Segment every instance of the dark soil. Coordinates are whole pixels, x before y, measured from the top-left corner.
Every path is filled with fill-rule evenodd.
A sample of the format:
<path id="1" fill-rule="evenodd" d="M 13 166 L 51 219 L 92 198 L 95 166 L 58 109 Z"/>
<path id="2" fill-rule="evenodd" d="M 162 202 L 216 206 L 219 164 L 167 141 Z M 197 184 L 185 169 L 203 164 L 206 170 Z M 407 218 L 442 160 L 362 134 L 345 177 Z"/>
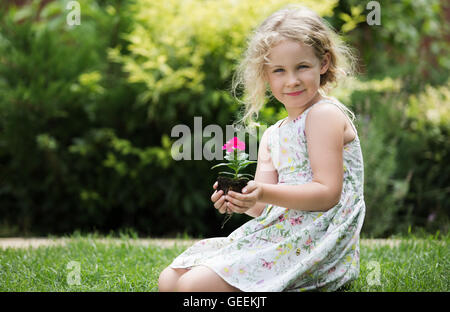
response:
<path id="1" fill-rule="evenodd" d="M 236 192 L 242 193 L 242 189 L 247 185 L 248 180 L 246 179 L 233 180 L 232 178 L 224 177 L 220 177 L 220 175 L 217 179 L 218 184 L 217 191 L 222 190 L 224 193 L 224 195 L 228 193 L 229 190 Z"/>
<path id="2" fill-rule="evenodd" d="M 229 190 L 231 190 L 235 192 L 242 193 L 242 189 L 247 185 L 248 180 L 246 179 L 241 179 L 235 180 L 231 178 L 218 176 L 217 180 L 218 184 L 217 191 L 222 190 L 225 196 L 227 194 Z M 231 218 L 232 214 L 233 213 L 227 211 L 221 227 L 223 229 L 226 222 Z"/>

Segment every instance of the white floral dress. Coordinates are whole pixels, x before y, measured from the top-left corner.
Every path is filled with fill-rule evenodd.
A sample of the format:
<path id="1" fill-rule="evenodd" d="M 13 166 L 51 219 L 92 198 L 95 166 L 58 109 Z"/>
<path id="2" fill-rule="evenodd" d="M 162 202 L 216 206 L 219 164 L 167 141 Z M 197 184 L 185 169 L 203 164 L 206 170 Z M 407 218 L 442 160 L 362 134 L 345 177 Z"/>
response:
<path id="1" fill-rule="evenodd" d="M 359 274 L 359 236 L 365 214 L 365 205 L 363 191 L 364 175 L 362 154 L 358 134 L 355 139 L 343 147 L 343 164 L 344 170 L 342 194 L 338 204 L 325 212 L 312 212 L 295 210 L 273 205 L 266 205 L 261 215 L 247 222 L 226 237 L 204 239 L 196 243 L 174 259 L 169 267 L 176 268 L 188 268 L 198 265 L 203 265 L 212 269 L 229 284 L 243 291 L 304 291 L 311 290 L 332 291 L 336 290 L 348 282 L 357 278 Z M 312 172 L 308 155 L 305 131 L 305 119 L 312 105 L 293 121 L 282 119 L 269 128 L 268 145 L 274 166 L 278 172 L 279 180 L 278 184 L 304 184 L 312 181 Z M 336 99 L 326 98 L 318 102 L 327 101 L 333 103 Z"/>

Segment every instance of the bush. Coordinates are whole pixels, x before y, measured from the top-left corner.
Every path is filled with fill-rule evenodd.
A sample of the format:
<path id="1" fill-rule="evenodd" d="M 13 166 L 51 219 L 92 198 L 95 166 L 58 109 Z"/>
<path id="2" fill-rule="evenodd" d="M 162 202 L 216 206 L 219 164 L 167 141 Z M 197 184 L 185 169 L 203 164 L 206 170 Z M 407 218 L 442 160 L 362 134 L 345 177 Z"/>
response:
<path id="1" fill-rule="evenodd" d="M 450 143 L 448 139 L 450 132 L 450 81 L 439 87 L 427 86 L 423 92 L 417 95 L 409 95 L 406 113 L 407 121 L 403 130 L 400 134 L 399 148 L 402 152 L 402 157 L 399 161 L 399 174 L 412 173 L 410 190 L 404 204 L 411 213 L 411 224 L 422 227 L 431 232 L 438 230 L 444 233 L 449 231 L 450 191 L 450 169 L 447 164 L 450 163 Z"/>
<path id="2" fill-rule="evenodd" d="M 175 121 L 192 127 L 193 116 L 201 114 L 208 122 L 224 125 L 230 122 L 236 105 L 225 90 L 231 75 L 232 64 L 239 54 L 245 35 L 251 26 L 256 24 L 261 12 L 282 4 L 274 1 L 268 6 L 262 7 L 253 2 L 234 4 L 228 2 L 227 10 L 223 11 L 222 2 L 186 1 L 107 1 L 81 0 L 81 25 L 70 27 L 66 24 L 66 2 L 33 1 L 20 7 L 2 4 L 0 44 L 0 145 L 1 175 L 5 180 L 0 187 L 1 235 L 38 235 L 71 233 L 74 229 L 107 231 L 125 227 L 134 227 L 142 233 L 156 235 L 187 231 L 195 235 L 210 234 L 216 227 L 204 220 L 215 219 L 220 225 L 220 218 L 212 208 L 209 199 L 215 177 L 208 161 L 173 162 L 170 152 L 171 141 L 168 134 Z M 210 17 L 217 14 L 217 19 L 202 18 L 202 22 L 195 17 Z"/>
<path id="3" fill-rule="evenodd" d="M 116 49 L 109 49 L 110 59 L 122 65 L 123 70 L 128 74 L 128 82 L 136 87 L 139 93 L 136 105 L 146 108 L 148 121 L 152 124 L 155 134 L 168 133 L 175 124 L 183 124 L 194 130 L 194 116 L 202 116 L 204 124 L 218 124 L 223 129 L 234 121 L 238 105 L 229 93 L 231 78 L 235 64 L 243 52 L 247 35 L 270 12 L 289 2 L 287 1 L 266 1 L 262 7 L 258 1 L 157 1 L 139 0 L 131 7 L 134 23 L 134 30 L 124 36 L 128 41 L 127 49 L 121 53 Z M 210 198 L 217 173 L 209 169 L 213 164 L 206 160 L 171 162 L 169 173 L 158 177 L 157 181 L 163 188 L 165 199 L 154 204 L 152 219 L 172 220 L 170 224 L 152 222 L 151 233 L 155 235 L 172 234 L 183 229 L 193 235 L 225 235 L 220 229 L 221 217 L 213 208 Z M 317 7 L 319 12 L 330 13 L 334 1 L 329 1 L 320 6 L 309 0 L 312 7 Z M 248 216 L 235 216 L 226 227 L 230 229 L 247 220 Z M 195 143 L 191 137 L 191 147 Z M 230 138 L 222 138 L 224 142 Z"/>
<path id="4" fill-rule="evenodd" d="M 410 226 L 432 232 L 440 231 L 447 234 L 449 225 L 448 214 L 449 174 L 445 165 L 449 159 L 450 146 L 447 141 L 449 122 L 449 84 L 438 87 L 427 86 L 424 92 L 415 95 L 404 91 L 403 85 L 400 81 L 388 78 L 381 80 L 353 81 L 343 88 L 336 90 L 334 95 L 346 103 L 351 103 L 350 108 L 359 116 L 358 125 L 365 167 L 365 187 L 366 216 L 362 234 L 373 237 L 385 237 L 397 233 L 406 234 Z"/>
<path id="5" fill-rule="evenodd" d="M 83 8 L 83 18 L 81 26 L 67 27 L 64 2 L 52 2 L 39 11 L 40 1 L 35 1 L 20 8 L 12 7 L 1 11 L 0 58 L 0 99 L 1 132 L 0 141 L 1 176 L 6 179 L 0 187 L 0 206 L 2 217 L 2 235 L 28 234 L 41 235 L 51 232 L 55 233 L 72 232 L 74 228 L 101 225 L 106 218 L 100 208 L 102 204 L 93 206 L 91 202 L 104 203 L 104 199 L 91 185 L 95 181 L 108 146 L 102 147 L 96 134 L 106 127 L 113 127 L 120 131 L 120 124 L 115 122 L 119 117 L 117 105 L 124 98 L 132 101 L 135 96 L 130 88 L 121 83 L 122 79 L 119 74 L 113 80 L 106 76 L 117 72 L 117 66 L 107 62 L 105 51 L 108 45 L 118 43 L 116 28 L 120 26 L 126 29 L 125 19 L 119 20 L 106 11 L 115 9 L 111 6 L 100 8 L 95 1 L 80 1 Z M 101 175 L 102 185 L 108 185 L 109 172 Z M 87 157 L 75 157 L 74 152 L 83 150 Z M 88 147 L 82 144 L 87 141 L 93 141 L 98 145 Z M 116 118 L 103 119 L 105 111 Z"/>
<path id="6" fill-rule="evenodd" d="M 194 116 L 203 116 L 203 126 L 216 123 L 223 128 L 235 120 L 239 106 L 229 93 L 232 73 L 245 45 L 246 37 L 261 20 L 288 1 L 246 1 L 155 1 L 151 0 L 121 1 L 80 0 L 82 11 L 81 26 L 67 27 L 65 2 L 36 0 L 19 8 L 2 4 L 0 14 L 0 175 L 2 179 L 0 186 L 0 235 L 39 235 L 71 233 L 75 230 L 107 232 L 132 227 L 141 235 L 175 235 L 182 232 L 195 236 L 220 236 L 247 220 L 247 216 L 233 216 L 225 231 L 220 231 L 221 216 L 213 208 L 209 198 L 217 173 L 209 169 L 214 164 L 207 160 L 173 161 L 170 148 L 176 138 L 169 137 L 174 124 L 184 124 L 194 131 Z M 403 230 L 412 224 L 445 230 L 448 226 L 448 174 L 445 165 L 448 161 L 448 119 L 433 120 L 434 106 L 422 106 L 422 101 L 437 106 L 448 116 L 448 85 L 427 89 L 422 93 L 412 94 L 400 71 L 398 78 L 383 77 L 380 81 L 368 76 L 354 81 L 350 86 L 334 91 L 357 115 L 366 166 L 366 197 L 368 212 L 363 232 L 373 236 L 383 236 Z M 306 4 L 331 20 L 347 10 L 341 1 L 312 2 L 307 0 Z M 260 123 L 269 125 L 286 116 L 281 104 L 272 98 L 262 111 Z M 386 69 L 385 59 L 369 58 L 363 53 L 364 61 L 370 63 L 369 75 L 378 75 Z M 383 47 L 392 45 L 398 53 L 403 47 L 396 41 L 380 37 Z M 360 25 L 347 33 L 350 43 L 359 37 Z"/>
<path id="7" fill-rule="evenodd" d="M 359 0 L 340 0 L 335 8 L 330 21 L 338 30 L 342 31 L 348 42 L 358 50 L 362 58 L 361 69 L 365 76 L 370 79 L 381 79 L 385 77 L 399 78 L 403 80 L 405 89 L 414 94 L 419 90 L 423 90 L 426 84 L 436 85 L 445 84 L 450 68 L 450 46 L 448 42 L 448 34 L 450 30 L 450 24 L 446 22 L 448 18 L 448 7 L 440 0 L 420 1 L 401 0 L 397 1 L 379 1 L 381 13 L 380 25 L 369 25 L 366 21 L 366 17 L 373 9 L 365 9 L 368 2 L 363 2 Z"/>

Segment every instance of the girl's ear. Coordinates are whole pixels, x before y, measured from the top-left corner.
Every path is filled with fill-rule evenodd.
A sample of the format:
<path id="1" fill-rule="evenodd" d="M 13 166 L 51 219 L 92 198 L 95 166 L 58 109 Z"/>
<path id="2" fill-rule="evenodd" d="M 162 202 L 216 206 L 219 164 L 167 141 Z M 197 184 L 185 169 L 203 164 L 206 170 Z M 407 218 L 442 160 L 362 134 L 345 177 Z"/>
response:
<path id="1" fill-rule="evenodd" d="M 330 59 L 331 57 L 329 52 L 326 52 L 324 55 L 323 60 L 322 58 L 320 73 L 321 75 L 326 73 L 329 67 L 330 63 Z"/>

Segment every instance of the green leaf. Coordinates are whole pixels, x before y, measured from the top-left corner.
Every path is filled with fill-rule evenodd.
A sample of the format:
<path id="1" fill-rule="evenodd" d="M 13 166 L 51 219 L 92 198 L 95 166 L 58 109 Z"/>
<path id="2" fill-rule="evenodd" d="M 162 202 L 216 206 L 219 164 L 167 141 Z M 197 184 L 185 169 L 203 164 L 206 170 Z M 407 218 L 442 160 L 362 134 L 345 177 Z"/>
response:
<path id="1" fill-rule="evenodd" d="M 248 161 L 241 163 L 239 166 L 239 170 L 246 168 L 248 165 L 253 164 L 258 162 L 256 161 Z"/>
<path id="2" fill-rule="evenodd" d="M 250 177 L 252 180 L 254 177 L 254 176 L 250 174 L 239 174 L 236 176 L 241 177 Z"/>
<path id="3" fill-rule="evenodd" d="M 350 22 L 352 20 L 351 16 L 345 13 L 340 13 L 339 16 L 339 18 L 346 22 Z"/>
<path id="4" fill-rule="evenodd" d="M 15 13 L 14 18 L 14 22 L 18 22 L 29 18 L 33 15 L 33 7 L 30 5 L 26 5 L 20 9 Z"/>
<path id="5" fill-rule="evenodd" d="M 360 14 L 364 11 L 363 10 L 361 6 L 354 6 L 356 7 L 351 7 L 351 10 L 350 8 L 352 16 L 357 16 L 362 15 Z"/>
<path id="6" fill-rule="evenodd" d="M 228 172 L 219 172 L 219 175 L 223 174 L 232 176 L 234 179 L 235 174 Z"/>
<path id="7" fill-rule="evenodd" d="M 229 163 L 222 163 L 215 165 L 212 167 L 210 168 L 212 169 L 223 166 L 229 166 Z"/>

